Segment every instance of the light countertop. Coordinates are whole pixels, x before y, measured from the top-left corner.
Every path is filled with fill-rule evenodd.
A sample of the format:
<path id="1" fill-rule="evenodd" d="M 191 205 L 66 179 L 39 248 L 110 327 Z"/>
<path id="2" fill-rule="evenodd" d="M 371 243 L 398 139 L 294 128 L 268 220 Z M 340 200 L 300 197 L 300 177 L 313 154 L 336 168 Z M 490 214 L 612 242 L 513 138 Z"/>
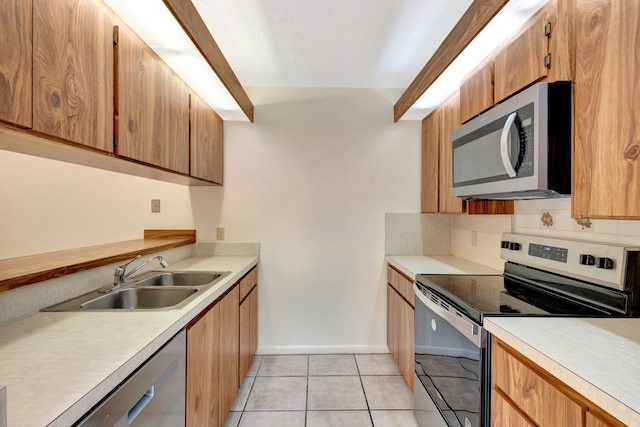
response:
<path id="1" fill-rule="evenodd" d="M 630 426 L 640 426 L 640 343 L 640 319 L 593 319 L 538 317 L 486 317 L 483 326 L 490 332 L 621 421 Z"/>
<path id="2" fill-rule="evenodd" d="M 415 280 L 417 274 L 463 274 L 486 275 L 501 275 L 502 271 L 498 270 L 461 258 L 453 256 L 386 256 L 385 260 L 408 277 Z"/>
<path id="3" fill-rule="evenodd" d="M 172 265 L 169 270 L 214 271 L 230 271 L 231 273 L 217 285 L 205 291 L 182 309 L 169 311 L 119 312 L 53 312 L 39 313 L 0 328 L 0 383 L 7 388 L 7 424 L 12 427 L 69 426 L 83 415 L 188 323 L 193 318 L 236 282 L 258 262 L 258 256 L 190 257 Z"/>

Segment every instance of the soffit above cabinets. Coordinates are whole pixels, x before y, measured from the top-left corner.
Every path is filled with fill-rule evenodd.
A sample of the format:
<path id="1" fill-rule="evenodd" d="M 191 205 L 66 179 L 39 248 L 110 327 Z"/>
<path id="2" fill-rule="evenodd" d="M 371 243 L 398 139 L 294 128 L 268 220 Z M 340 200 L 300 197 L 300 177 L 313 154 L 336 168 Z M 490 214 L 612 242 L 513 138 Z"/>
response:
<path id="1" fill-rule="evenodd" d="M 213 39 L 206 32 L 206 27 L 202 26 L 205 32 L 199 32 L 197 26 L 199 21 L 197 15 L 189 12 L 195 10 L 189 0 L 104 0 L 107 5 L 165 62 L 224 120 L 239 121 L 253 121 L 253 105 Z M 181 26 L 179 18 L 188 18 L 190 22 L 182 21 L 183 26 L 189 27 L 189 35 Z M 176 18 L 165 4 L 175 6 Z M 209 54 L 210 62 L 201 54 L 200 49 Z M 210 65 L 212 55 L 217 63 Z"/>
<path id="2" fill-rule="evenodd" d="M 395 105 L 394 110 L 394 120 L 421 120 L 425 117 L 459 88 L 462 78 L 484 61 L 487 56 L 517 32 L 519 28 L 541 8 L 549 0 L 475 0 L 469 9 L 469 14 L 462 19 L 427 63 Z M 482 13 L 486 13 L 485 19 L 489 22 L 478 22 Z"/>

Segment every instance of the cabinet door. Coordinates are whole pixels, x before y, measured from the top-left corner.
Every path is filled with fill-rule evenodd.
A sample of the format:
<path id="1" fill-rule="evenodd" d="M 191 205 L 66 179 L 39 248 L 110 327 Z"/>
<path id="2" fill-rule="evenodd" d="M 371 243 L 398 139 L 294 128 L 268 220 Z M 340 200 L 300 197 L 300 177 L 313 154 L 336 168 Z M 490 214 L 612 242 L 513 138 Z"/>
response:
<path id="1" fill-rule="evenodd" d="M 190 175 L 213 182 L 223 184 L 223 120 L 200 98 L 196 94 L 191 94 L 190 105 L 190 148 L 191 152 L 190 167 Z"/>
<path id="2" fill-rule="evenodd" d="M 401 374 L 404 378 L 411 390 L 413 390 L 414 364 L 415 357 L 414 350 L 414 308 L 402 298 L 398 297 L 399 324 L 398 327 L 398 352 L 399 366 Z"/>
<path id="3" fill-rule="evenodd" d="M 224 425 L 227 416 L 231 408 L 239 387 L 239 380 L 238 376 L 239 370 L 239 320 L 240 316 L 239 309 L 239 286 L 235 286 L 232 291 L 225 296 L 219 304 L 220 308 L 220 391 L 219 396 L 220 412 L 219 425 Z"/>
<path id="4" fill-rule="evenodd" d="M 545 33 L 545 27 L 549 20 L 545 12 L 536 15 L 529 26 L 516 38 L 504 48 L 500 50 L 495 59 L 495 101 L 499 102 L 531 84 L 546 77 L 548 70 L 545 64 L 545 57 L 548 51 L 549 41 Z"/>
<path id="5" fill-rule="evenodd" d="M 0 53 L 0 120 L 28 128 L 32 127 L 32 0 L 3 0 L 0 4 L 0 46 L 4 47 Z"/>
<path id="6" fill-rule="evenodd" d="M 388 283 L 387 288 L 387 343 L 391 354 L 394 360 L 398 363 L 398 310 L 397 299 L 399 298 L 392 286 Z"/>
<path id="7" fill-rule="evenodd" d="M 440 124 L 440 110 L 436 109 L 422 121 L 422 152 L 421 195 L 421 211 L 424 213 L 435 213 L 439 212 L 439 166 L 440 138 L 439 134 Z"/>
<path id="8" fill-rule="evenodd" d="M 577 0 L 575 8 L 575 31 L 574 38 L 576 50 L 574 93 L 575 131 L 572 184 L 572 216 L 598 218 L 640 218 L 640 109 L 637 104 L 640 91 L 640 64 L 637 59 L 640 51 L 640 27 L 637 20 L 640 15 L 640 1 L 597 1 Z"/>
<path id="9" fill-rule="evenodd" d="M 220 339 L 220 305 L 215 305 L 196 323 L 187 330 L 187 358 L 186 401 L 186 426 L 190 427 L 213 426 L 211 427 L 221 426 L 220 421 L 221 417 L 218 406 L 220 387 L 220 376 L 221 372 L 219 347 Z"/>
<path id="10" fill-rule="evenodd" d="M 462 81 L 460 87 L 460 117 L 462 122 L 465 122 L 485 111 L 494 105 L 494 62 L 490 61 L 473 72 Z"/>
<path id="11" fill-rule="evenodd" d="M 145 45 L 127 30 L 122 27 L 116 27 L 117 41 L 115 52 L 117 65 L 116 82 L 117 103 L 116 108 L 116 154 L 125 157 L 185 174 L 189 174 L 189 92 L 187 86 Z"/>
<path id="12" fill-rule="evenodd" d="M 33 0 L 33 129 L 43 133 L 104 151 L 113 152 L 113 45 L 112 18 L 102 7 L 90 0 Z"/>
<path id="13" fill-rule="evenodd" d="M 452 143 L 450 137 L 450 133 L 461 125 L 460 116 L 459 92 L 457 92 L 444 102 L 441 107 L 440 121 L 441 125 L 440 129 L 439 174 L 439 211 L 443 213 L 459 213 L 463 212 L 463 200 L 451 195 L 452 181 Z"/>
<path id="14" fill-rule="evenodd" d="M 583 408 L 562 392 L 555 386 L 543 378 L 526 363 L 515 357 L 502 346 L 497 344 L 494 339 L 492 343 L 491 362 L 491 371 L 492 387 L 495 395 L 497 390 L 510 398 L 525 414 L 539 425 L 547 427 L 559 427 L 582 426 L 582 418 Z"/>
<path id="15" fill-rule="evenodd" d="M 240 343 L 239 366 L 239 380 L 242 381 L 250 367 L 257 348 L 257 312 L 258 290 L 255 286 L 240 305 Z"/>
<path id="16" fill-rule="evenodd" d="M 259 325 L 258 318 L 258 287 L 256 286 L 253 290 L 250 295 L 250 326 L 249 330 L 250 334 L 249 347 L 249 353 L 251 357 L 249 361 L 249 367 L 253 360 L 253 356 L 256 354 L 258 346 L 258 329 Z"/>

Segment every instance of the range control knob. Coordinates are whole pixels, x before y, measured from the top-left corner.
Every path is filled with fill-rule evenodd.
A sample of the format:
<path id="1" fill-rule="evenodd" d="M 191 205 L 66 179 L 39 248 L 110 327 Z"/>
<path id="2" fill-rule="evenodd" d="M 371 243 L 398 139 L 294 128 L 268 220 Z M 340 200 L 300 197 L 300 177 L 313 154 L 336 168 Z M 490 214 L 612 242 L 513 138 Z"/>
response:
<path id="1" fill-rule="evenodd" d="M 514 242 L 510 242 L 509 245 L 509 250 L 516 251 L 520 250 L 521 248 L 521 244 L 519 243 Z"/>
<path id="2" fill-rule="evenodd" d="M 601 258 L 598 258 L 598 263 L 597 268 L 606 269 L 613 269 L 614 267 L 614 260 L 610 258 L 603 257 L 599 257 Z"/>
<path id="3" fill-rule="evenodd" d="M 596 260 L 594 256 L 589 254 L 580 254 L 580 258 L 579 262 L 580 264 L 590 266 L 595 265 Z"/>
<path id="4" fill-rule="evenodd" d="M 506 249 L 508 249 L 511 242 L 503 240 L 502 242 L 501 240 L 501 248 Z"/>

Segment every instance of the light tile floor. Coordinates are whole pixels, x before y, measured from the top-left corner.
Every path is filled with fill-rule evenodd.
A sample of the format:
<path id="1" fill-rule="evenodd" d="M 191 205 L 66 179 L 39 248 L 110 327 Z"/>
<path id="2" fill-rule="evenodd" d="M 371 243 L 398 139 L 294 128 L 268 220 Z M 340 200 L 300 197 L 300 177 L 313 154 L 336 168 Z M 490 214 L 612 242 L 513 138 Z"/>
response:
<path id="1" fill-rule="evenodd" d="M 224 427 L 418 427 L 412 411 L 413 395 L 401 376 L 393 359 L 387 354 L 356 355 L 289 355 L 255 356 L 254 362 L 243 382 Z"/>

